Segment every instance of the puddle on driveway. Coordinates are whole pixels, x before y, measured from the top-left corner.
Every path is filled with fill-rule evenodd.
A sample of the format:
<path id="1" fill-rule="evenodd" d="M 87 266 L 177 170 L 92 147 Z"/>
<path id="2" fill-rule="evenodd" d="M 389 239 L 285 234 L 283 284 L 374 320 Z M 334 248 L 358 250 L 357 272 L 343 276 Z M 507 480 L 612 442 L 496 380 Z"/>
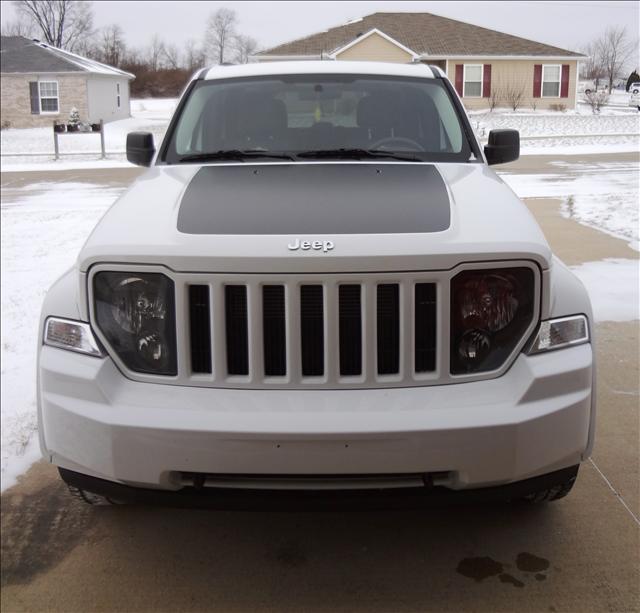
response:
<path id="1" fill-rule="evenodd" d="M 490 577 L 498 575 L 503 572 L 504 568 L 503 564 L 488 557 L 476 557 L 472 558 L 464 558 L 458 565 L 457 572 L 466 577 L 473 579 L 478 582 L 480 582 Z"/>
<path id="2" fill-rule="evenodd" d="M 547 570 L 551 563 L 546 559 L 534 555 L 526 552 L 522 552 L 517 555 L 516 562 L 517 567 L 520 571 L 532 573 L 540 573 Z"/>
<path id="3" fill-rule="evenodd" d="M 477 582 L 481 582 L 488 578 L 497 576 L 500 582 L 524 589 L 526 578 L 535 573 L 535 580 L 539 582 L 546 580 L 547 576 L 544 572 L 550 568 L 550 561 L 527 552 L 522 552 L 517 555 L 515 563 L 518 570 L 525 575 L 522 580 L 504 571 L 506 566 L 511 566 L 487 557 L 475 557 L 462 559 L 456 569 L 458 573 Z"/>

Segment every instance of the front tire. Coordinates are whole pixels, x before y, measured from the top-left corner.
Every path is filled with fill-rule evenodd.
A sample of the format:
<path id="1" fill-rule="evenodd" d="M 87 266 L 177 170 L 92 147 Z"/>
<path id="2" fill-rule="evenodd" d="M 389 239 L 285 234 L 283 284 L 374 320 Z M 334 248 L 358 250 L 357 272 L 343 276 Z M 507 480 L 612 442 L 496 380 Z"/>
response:
<path id="1" fill-rule="evenodd" d="M 73 485 L 67 484 L 70 494 L 75 498 L 91 506 L 111 506 L 124 504 L 123 502 L 117 501 L 105 496 L 100 495 L 77 487 Z"/>
<path id="2" fill-rule="evenodd" d="M 565 481 L 555 485 L 547 489 L 541 490 L 528 495 L 522 499 L 528 502 L 535 504 L 555 501 L 563 498 L 568 495 L 574 485 L 577 478 L 577 469 L 576 473 Z"/>

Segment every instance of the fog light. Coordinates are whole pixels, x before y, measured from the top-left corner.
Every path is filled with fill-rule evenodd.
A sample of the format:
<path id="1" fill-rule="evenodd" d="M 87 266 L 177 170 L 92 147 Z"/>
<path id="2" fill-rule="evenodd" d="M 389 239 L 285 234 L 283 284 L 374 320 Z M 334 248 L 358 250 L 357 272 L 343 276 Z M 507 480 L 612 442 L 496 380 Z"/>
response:
<path id="1" fill-rule="evenodd" d="M 589 334 L 587 318 L 583 315 L 566 317 L 542 321 L 533 341 L 526 352 L 530 355 L 536 354 L 547 351 L 559 349 L 589 342 Z"/>
<path id="2" fill-rule="evenodd" d="M 489 352 L 491 345 L 490 337 L 486 331 L 475 329 L 465 332 L 458 346 L 458 351 L 461 358 L 468 360 L 482 359 Z"/>
<path id="3" fill-rule="evenodd" d="M 97 357 L 102 357 L 103 353 L 94 336 L 88 323 L 52 317 L 50 317 L 45 321 L 44 344 L 59 348 Z"/>

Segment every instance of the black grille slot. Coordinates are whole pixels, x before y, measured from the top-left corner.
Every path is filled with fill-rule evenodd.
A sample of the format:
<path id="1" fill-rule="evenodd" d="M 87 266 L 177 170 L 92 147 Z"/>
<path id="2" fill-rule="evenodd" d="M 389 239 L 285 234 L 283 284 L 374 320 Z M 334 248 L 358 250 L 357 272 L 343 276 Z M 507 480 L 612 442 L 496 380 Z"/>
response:
<path id="1" fill-rule="evenodd" d="M 247 291 L 246 286 L 238 285 L 225 285 L 225 317 L 226 341 L 227 371 L 229 375 L 247 375 L 249 371 L 248 360 L 248 332 L 247 309 Z"/>
<path id="2" fill-rule="evenodd" d="M 265 376 L 286 376 L 286 340 L 285 317 L 285 288 L 281 285 L 265 285 L 263 289 L 263 323 L 264 345 L 264 362 Z"/>
<path id="3" fill-rule="evenodd" d="M 189 317 L 191 364 L 191 372 L 196 373 L 211 373 L 211 340 L 210 317 L 210 298 L 209 287 L 205 285 L 190 285 L 189 290 Z"/>
<path id="4" fill-rule="evenodd" d="M 324 313 L 323 302 L 323 288 L 319 285 L 302 285 L 300 289 L 301 344 L 302 376 L 322 376 L 324 372 L 324 330 L 323 317 Z"/>
<path id="5" fill-rule="evenodd" d="M 434 283 L 417 283 L 415 287 L 415 353 L 414 357 L 415 363 L 415 372 L 430 372 L 435 370 L 436 358 L 436 288 Z"/>
<path id="6" fill-rule="evenodd" d="M 382 375 L 389 374 L 397 374 L 399 370 L 399 343 L 400 339 L 399 320 L 399 284 L 382 284 L 377 286 L 377 360 L 378 374 Z"/>
<path id="7" fill-rule="evenodd" d="M 345 376 L 361 375 L 362 370 L 362 334 L 361 311 L 361 285 L 339 285 L 339 345 L 340 375 Z"/>

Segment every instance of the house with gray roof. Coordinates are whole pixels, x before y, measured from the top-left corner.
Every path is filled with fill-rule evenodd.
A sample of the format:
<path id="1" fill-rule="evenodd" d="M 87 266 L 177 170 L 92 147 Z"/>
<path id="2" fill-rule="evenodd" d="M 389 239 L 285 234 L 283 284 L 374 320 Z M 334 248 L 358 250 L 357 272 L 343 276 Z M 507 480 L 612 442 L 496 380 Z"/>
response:
<path id="1" fill-rule="evenodd" d="M 129 85 L 134 75 L 104 64 L 46 44 L 39 41 L 17 36 L 2 36 L 0 42 L 0 78 L 1 100 L 0 120 L 3 127 L 23 128 L 50 125 L 54 122 L 67 123 L 72 108 L 77 108 L 81 121 L 97 123 L 101 120 L 107 122 L 130 117 Z"/>
<path id="2" fill-rule="evenodd" d="M 587 56 L 575 52 L 490 29 L 428 13 L 393 13 L 379 12 L 318 33 L 259 52 L 252 58 L 256 61 L 308 60 L 361 60 L 391 62 L 421 62 L 440 67 L 454 85 L 465 106 L 470 109 L 479 109 L 491 106 L 509 106 L 509 98 L 520 97 L 520 106 L 540 108 L 575 108 L 578 76 L 578 62 Z"/>

